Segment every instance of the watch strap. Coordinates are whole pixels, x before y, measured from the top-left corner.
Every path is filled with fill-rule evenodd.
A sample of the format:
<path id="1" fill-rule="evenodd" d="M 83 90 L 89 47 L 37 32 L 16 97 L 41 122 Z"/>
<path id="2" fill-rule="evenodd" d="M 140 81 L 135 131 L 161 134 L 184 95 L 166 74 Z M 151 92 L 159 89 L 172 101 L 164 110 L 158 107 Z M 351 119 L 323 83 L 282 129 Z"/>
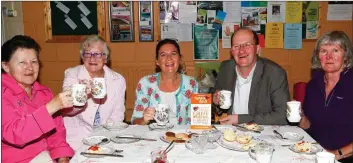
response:
<path id="1" fill-rule="evenodd" d="M 338 149 L 338 154 L 341 156 L 343 156 L 343 154 L 341 150 L 342 149 Z"/>

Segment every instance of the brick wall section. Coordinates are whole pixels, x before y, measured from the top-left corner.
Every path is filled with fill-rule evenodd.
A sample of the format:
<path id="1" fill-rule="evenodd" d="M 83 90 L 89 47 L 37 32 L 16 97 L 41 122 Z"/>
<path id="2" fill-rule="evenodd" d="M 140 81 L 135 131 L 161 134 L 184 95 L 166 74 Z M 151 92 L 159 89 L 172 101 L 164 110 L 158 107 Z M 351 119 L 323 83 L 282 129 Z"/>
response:
<path id="1" fill-rule="evenodd" d="M 79 43 L 45 43 L 44 20 L 44 7 L 43 2 L 22 2 L 23 11 L 24 33 L 31 36 L 37 40 L 43 48 L 40 58 L 42 65 L 40 76 L 39 78 L 41 83 L 51 88 L 55 94 L 60 92 L 64 75 L 64 70 L 79 64 Z M 126 115 L 126 120 L 130 120 L 135 97 L 135 90 L 138 80 L 143 76 L 153 72 L 155 63 L 155 50 L 156 42 L 146 42 L 140 43 L 138 40 L 137 23 L 138 25 L 138 14 L 134 12 L 135 33 L 135 42 L 131 43 L 109 43 L 109 33 L 107 32 L 105 37 L 111 50 L 111 68 L 120 73 L 125 77 L 127 82 L 126 103 L 127 110 Z M 262 49 L 262 55 L 273 60 L 281 65 L 287 70 L 291 93 L 293 88 L 293 84 L 300 81 L 308 81 L 310 78 L 310 65 L 311 55 L 316 40 L 310 41 L 303 41 L 303 48 L 300 50 L 269 49 Z M 193 46 L 191 42 L 184 42 L 180 44 L 182 55 L 187 67 L 187 71 L 188 75 L 194 75 Z M 331 30 L 342 30 L 353 37 L 352 32 L 352 21 L 338 22 L 332 23 L 323 19 L 321 26 L 321 33 Z M 229 49 L 224 49 L 220 47 L 220 60 L 224 60 L 229 58 Z M 326 19 L 327 6 L 327 2 L 322 2 L 321 17 Z M 109 32 L 108 16 L 106 14 L 106 28 Z M 138 3 L 134 1 L 134 11 L 138 10 Z M 154 8 L 154 13 L 159 13 L 158 9 Z M 155 30 L 157 22 L 155 20 Z"/>

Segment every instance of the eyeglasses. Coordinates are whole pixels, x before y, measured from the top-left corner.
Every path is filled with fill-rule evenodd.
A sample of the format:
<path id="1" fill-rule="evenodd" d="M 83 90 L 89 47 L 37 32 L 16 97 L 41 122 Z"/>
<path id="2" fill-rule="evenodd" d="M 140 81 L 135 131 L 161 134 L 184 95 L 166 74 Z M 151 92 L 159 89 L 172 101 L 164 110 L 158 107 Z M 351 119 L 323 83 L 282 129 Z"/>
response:
<path id="1" fill-rule="evenodd" d="M 85 52 L 81 55 L 85 58 L 92 58 L 90 57 L 98 58 L 102 58 L 100 57 L 107 55 L 104 53 L 95 53 Z"/>
<path id="2" fill-rule="evenodd" d="M 234 50 L 240 50 L 240 48 L 242 48 L 246 50 L 248 50 L 255 44 L 250 43 L 247 43 L 243 44 L 239 44 L 233 45 L 231 49 Z"/>

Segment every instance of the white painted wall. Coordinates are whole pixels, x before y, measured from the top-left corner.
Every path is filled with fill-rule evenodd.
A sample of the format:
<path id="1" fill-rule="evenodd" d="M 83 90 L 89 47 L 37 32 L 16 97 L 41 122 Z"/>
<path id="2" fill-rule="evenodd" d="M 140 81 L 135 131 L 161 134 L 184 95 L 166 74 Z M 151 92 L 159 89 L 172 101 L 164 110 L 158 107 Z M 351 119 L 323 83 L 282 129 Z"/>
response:
<path id="1" fill-rule="evenodd" d="M 6 41 L 12 38 L 13 36 L 18 35 L 23 35 L 24 33 L 23 21 L 22 2 L 16 1 L 17 2 L 11 1 L 5 1 L 7 2 L 2 1 L 1 4 L 1 8 L 5 7 L 8 9 L 15 9 L 17 12 L 17 16 L 15 17 L 8 17 L 1 12 L 2 13 L 1 30 L 2 30 L 1 34 L 2 34 L 1 38 L 2 44 Z"/>

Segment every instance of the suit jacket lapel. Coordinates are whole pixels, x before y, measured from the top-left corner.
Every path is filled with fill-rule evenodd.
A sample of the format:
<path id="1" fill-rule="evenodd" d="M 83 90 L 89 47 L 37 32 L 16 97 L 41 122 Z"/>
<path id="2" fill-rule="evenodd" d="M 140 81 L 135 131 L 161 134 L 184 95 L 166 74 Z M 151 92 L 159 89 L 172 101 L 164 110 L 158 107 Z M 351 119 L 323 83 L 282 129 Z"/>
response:
<path id="1" fill-rule="evenodd" d="M 230 109 L 228 110 L 228 114 L 232 114 L 233 110 L 234 98 L 235 88 L 237 76 L 236 69 L 235 71 L 236 65 L 234 59 L 232 59 L 232 61 L 231 68 L 229 68 L 231 77 L 231 80 L 228 82 L 231 82 L 227 85 L 231 86 L 229 88 L 232 93 L 231 95 L 232 103 Z"/>
<path id="2" fill-rule="evenodd" d="M 264 63 L 263 65 L 263 60 L 259 57 L 257 62 L 256 65 L 255 71 L 252 80 L 250 92 L 248 106 L 250 116 L 255 114 L 255 109 L 258 96 L 258 92 L 260 87 L 261 78 L 262 80 L 263 69 Z"/>

